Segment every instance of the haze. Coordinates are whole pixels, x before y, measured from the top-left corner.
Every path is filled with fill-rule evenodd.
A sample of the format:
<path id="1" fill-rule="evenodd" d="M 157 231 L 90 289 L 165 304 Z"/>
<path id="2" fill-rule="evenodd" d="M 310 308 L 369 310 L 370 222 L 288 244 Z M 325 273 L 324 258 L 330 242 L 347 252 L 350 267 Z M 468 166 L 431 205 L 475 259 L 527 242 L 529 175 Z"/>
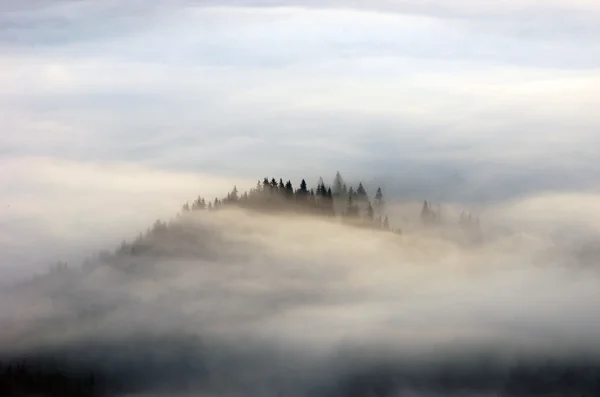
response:
<path id="1" fill-rule="evenodd" d="M 595 1 L 368 1 L 178 1 L 10 0 L 0 2 L 0 292 L 0 345 L 3 353 L 56 357 L 71 366 L 71 357 L 86 357 L 81 366 L 104 375 L 123 390 L 145 393 L 292 396 L 398 395 L 475 392 L 495 394 L 516 361 L 533 372 L 549 360 L 575 374 L 588 364 L 590 376 L 561 391 L 598 390 L 598 271 L 600 227 L 600 115 L 600 8 Z M 329 186 L 338 169 L 353 187 L 363 181 L 371 198 L 379 185 L 384 189 L 390 221 L 403 235 L 377 233 L 306 216 L 261 215 L 240 208 L 190 214 L 177 222 L 203 238 L 199 246 L 171 240 L 159 243 L 168 254 L 107 262 L 93 256 L 143 232 L 158 219 L 173 220 L 183 204 L 201 195 L 210 200 L 226 195 L 234 185 L 244 192 L 265 176 L 291 179 L 296 188 L 304 177 L 312 188 L 321 176 Z M 480 216 L 485 242 L 478 246 L 464 245 L 455 226 L 463 209 Z M 442 206 L 448 228 L 443 232 L 425 229 L 417 217 L 424 199 Z M 47 276 L 50 264 L 66 260 L 71 270 Z M 471 372 L 482 355 L 489 357 L 489 372 Z M 441 374 L 455 380 L 456 388 L 438 380 Z M 508 387 L 506 394 L 536 395 Z M 469 386 L 466 379 L 480 379 L 482 387 Z M 130 355 L 115 353 L 135 344 Z M 448 374 L 446 364 L 465 372 Z M 173 353 L 177 345 L 190 354 Z"/>

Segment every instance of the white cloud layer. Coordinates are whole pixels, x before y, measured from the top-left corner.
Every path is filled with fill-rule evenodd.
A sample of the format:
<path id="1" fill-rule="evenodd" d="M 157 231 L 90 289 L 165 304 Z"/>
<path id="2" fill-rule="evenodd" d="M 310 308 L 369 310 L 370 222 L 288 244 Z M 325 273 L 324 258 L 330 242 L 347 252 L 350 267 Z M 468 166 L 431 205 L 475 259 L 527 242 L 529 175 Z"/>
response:
<path id="1" fill-rule="evenodd" d="M 164 176 L 201 173 L 215 178 L 253 180 L 267 176 L 315 180 L 339 169 L 367 182 L 384 184 L 389 194 L 414 199 L 486 202 L 538 195 L 544 191 L 597 192 L 600 170 L 597 159 L 600 95 L 598 7 L 594 1 L 500 2 L 442 1 L 299 2 L 293 1 L 216 2 L 208 1 L 39 1 L 2 1 L 0 19 L 0 156 L 26 183 L 2 178 L 0 187 L 10 203 L 23 203 L 20 215 L 54 230 L 71 221 L 79 209 L 51 222 L 32 202 L 31 195 L 54 197 L 84 170 L 88 181 L 131 167 L 161 172 L 155 184 L 161 186 Z M 137 203 L 116 198 L 123 221 L 137 231 Z M 152 196 L 160 204 L 148 210 L 179 207 L 170 190 L 185 191 L 172 185 Z M 87 188 L 105 202 L 124 193 L 111 184 Z M 54 180 L 46 182 L 48 164 L 63 164 L 60 189 Z M 112 171 L 89 170 L 89 164 L 107 164 Z M 19 222 L 10 224 L 11 230 L 26 230 Z M 131 191 L 145 192 L 145 188 L 132 184 Z M 204 185 L 185 195 L 202 193 Z M 86 204 L 75 201 L 69 205 L 85 208 Z M 41 177 L 30 182 L 35 169 Z"/>

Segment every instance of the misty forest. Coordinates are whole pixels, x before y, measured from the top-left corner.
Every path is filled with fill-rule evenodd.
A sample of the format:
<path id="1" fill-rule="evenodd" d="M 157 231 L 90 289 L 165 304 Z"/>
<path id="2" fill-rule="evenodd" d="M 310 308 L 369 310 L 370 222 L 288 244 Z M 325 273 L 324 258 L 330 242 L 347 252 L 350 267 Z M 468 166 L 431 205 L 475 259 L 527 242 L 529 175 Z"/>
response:
<path id="1" fill-rule="evenodd" d="M 0 397 L 600 397 L 600 0 L 0 0 Z"/>
<path id="2" fill-rule="evenodd" d="M 198 211 L 212 211 L 235 207 L 272 214 L 289 214 L 310 215 L 340 221 L 346 225 L 401 234 L 401 229 L 392 227 L 387 214 L 382 190 L 379 186 L 371 199 L 360 181 L 356 189 L 347 185 L 338 171 L 331 186 L 327 186 L 320 177 L 316 189 L 309 188 L 305 180 L 300 181 L 299 188 L 295 189 L 289 179 L 285 184 L 283 179 L 265 178 L 249 191 L 239 192 L 236 186 L 225 197 L 207 201 L 201 195 L 191 203 L 184 204 L 176 219 L 180 219 L 188 213 Z M 124 241 L 115 253 L 137 255 L 143 254 L 145 249 L 152 250 L 152 244 L 148 237 L 166 235 L 173 227 L 177 228 L 177 222 L 171 222 L 170 228 L 168 223 L 158 220 L 144 235 L 140 234 L 132 243 Z M 461 212 L 459 224 L 464 233 L 463 237 L 466 242 L 480 242 L 482 238 L 479 218 L 466 211 Z M 422 224 L 430 227 L 443 225 L 440 205 L 435 210 L 426 199 L 419 214 Z M 59 263 L 58 268 L 67 264 Z"/>
<path id="3" fill-rule="evenodd" d="M 532 276 L 540 286 L 564 276 L 555 267 L 532 272 L 526 266 L 507 269 L 501 274 L 494 263 L 502 252 L 506 260 L 527 255 L 532 261 L 558 254 L 556 250 L 531 249 L 531 242 L 486 241 L 478 217 L 459 207 L 444 212 L 445 205 L 433 205 L 426 200 L 411 207 L 412 216 L 388 216 L 391 206 L 378 186 L 370 196 L 362 182 L 350 187 L 338 172 L 329 186 L 320 178 L 313 189 L 303 179 L 296 189 L 290 181 L 265 178 L 248 191 L 231 190 L 225 197 L 207 201 L 202 196 L 185 205 L 169 222 L 159 221 L 132 241 L 124 241 L 116 250 L 97 253 L 78 266 L 59 262 L 48 271 L 3 290 L 0 335 L 2 342 L 0 385 L 3 395 L 94 396 L 130 395 L 283 396 L 560 396 L 582 392 L 597 396 L 600 391 L 600 363 L 585 339 L 596 340 L 598 334 L 577 333 L 582 339 L 560 338 L 561 331 L 571 334 L 568 322 L 543 315 L 523 330 L 516 325 L 540 315 L 545 291 L 529 290 Z M 577 288 L 596 296 L 589 278 Z M 587 316 L 590 312 L 581 307 L 570 316 Z M 499 290 L 509 294 L 497 303 Z M 412 233 L 402 230 L 412 222 Z"/>

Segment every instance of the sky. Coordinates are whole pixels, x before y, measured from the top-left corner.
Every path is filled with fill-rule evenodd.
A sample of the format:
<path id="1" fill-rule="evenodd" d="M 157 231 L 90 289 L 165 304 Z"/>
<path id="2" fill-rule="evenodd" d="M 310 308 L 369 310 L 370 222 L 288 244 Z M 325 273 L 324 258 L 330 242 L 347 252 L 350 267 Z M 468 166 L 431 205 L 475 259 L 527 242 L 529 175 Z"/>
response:
<path id="1" fill-rule="evenodd" d="M 363 180 L 372 188 L 380 183 L 392 197 L 472 203 L 502 203 L 544 194 L 587 195 L 589 201 L 596 201 L 600 171 L 596 150 L 600 142 L 600 5 L 595 0 L 514 1 L 418 0 L 328 1 L 176 1 L 8 0 L 0 3 L 0 214 L 0 269 L 11 275 L 45 267 L 48 258 L 74 258 L 81 252 L 105 248 L 144 229 L 157 218 L 171 217 L 182 203 L 199 195 L 222 196 L 232 184 L 251 188 L 259 177 L 271 176 L 315 182 L 320 175 L 330 180 L 338 169 L 350 180 Z"/>

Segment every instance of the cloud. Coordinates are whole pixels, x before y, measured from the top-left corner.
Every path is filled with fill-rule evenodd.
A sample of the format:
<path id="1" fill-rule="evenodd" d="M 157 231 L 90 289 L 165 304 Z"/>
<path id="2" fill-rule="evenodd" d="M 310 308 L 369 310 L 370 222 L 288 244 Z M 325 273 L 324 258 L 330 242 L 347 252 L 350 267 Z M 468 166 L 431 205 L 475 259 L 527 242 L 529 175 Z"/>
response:
<path id="1" fill-rule="evenodd" d="M 586 377 L 597 373 L 599 321 L 593 320 L 598 296 L 597 268 L 572 267 L 569 252 L 548 238 L 549 225 L 562 226 L 555 215 L 582 201 L 583 197 L 540 197 L 495 211 L 518 228 L 529 223 L 526 214 L 543 219 L 540 229 L 522 228 L 523 233 L 502 234 L 494 231 L 495 217 L 488 222 L 488 243 L 478 247 L 463 246 L 451 235 L 445 237 L 420 229 L 402 236 L 363 230 L 311 218 L 271 216 L 233 210 L 195 213 L 176 222 L 167 236 L 151 238 L 154 254 L 106 258 L 81 270 L 74 269 L 34 280 L 5 291 L 11 298 L 0 300 L 1 334 L 3 358 L 25 356 L 34 363 L 49 360 L 60 367 L 94 372 L 112 391 L 156 393 L 168 392 L 219 393 L 235 396 L 249 393 L 342 396 L 351 389 L 359 397 L 379 388 L 390 388 L 381 395 L 395 396 L 413 390 L 414 394 L 512 391 L 511 395 L 528 397 L 530 388 L 575 393 L 596 391 L 598 386 Z M 573 381 L 545 383 L 545 377 L 557 379 L 570 372 Z M 585 229 L 590 221 L 576 216 L 568 220 Z M 584 201 L 593 206 L 594 196 Z"/>
<path id="2" fill-rule="evenodd" d="M 0 184 L 4 193 L 0 203 L 0 221 L 3 231 L 0 235 L 0 243 L 2 247 L 2 272 L 11 278 L 45 270 L 50 264 L 59 260 L 80 260 L 97 250 L 105 248 L 128 236 L 134 231 L 142 231 L 155 220 L 171 218 L 186 201 L 196 199 L 201 185 L 202 195 L 211 200 L 237 184 L 241 187 L 254 185 L 252 181 L 240 179 L 224 179 L 207 174 L 195 173 L 171 172 L 135 164 L 119 163 L 80 162 L 41 157 L 19 158 L 5 158 L 0 161 L 6 172 L 0 178 Z"/>
<path id="3" fill-rule="evenodd" d="M 388 195 L 406 199 L 475 203 L 510 200 L 550 190 L 582 193 L 596 190 L 599 172 L 593 148 L 598 145 L 598 95 L 597 7 L 591 2 L 507 2 L 489 4 L 461 1 L 317 2 L 268 1 L 242 2 L 181 1 L 177 2 L 3 1 L 0 25 L 0 117 L 7 132 L 0 137 L 0 155 L 27 179 L 39 169 L 53 166 L 37 158 L 55 158 L 64 165 L 61 186 L 78 179 L 78 167 L 88 164 L 125 164 L 160 171 L 157 186 L 171 176 L 201 172 L 225 179 L 253 180 L 267 176 L 313 180 L 339 169 L 374 186 L 381 184 Z M 29 203 L 31 213 L 3 219 L 16 234 L 31 234 L 31 223 L 59 230 L 62 222 L 76 224 L 79 212 L 65 212 L 60 221 L 32 208 L 32 192 L 60 204 L 59 185 L 37 180 L 12 190 L 9 201 Z M 130 190 L 104 183 L 92 189 L 96 197 L 120 197 Z M 120 199 L 113 205 L 136 220 L 137 202 Z M 164 205 L 174 209 L 204 188 L 200 186 L 170 201 Z M 21 241 L 11 257 L 16 264 L 32 249 Z M 161 206 L 148 208 L 148 216 L 167 214 Z M 86 169 L 92 181 L 105 171 Z M 104 229 L 107 224 L 89 222 L 90 229 Z M 88 202 L 92 193 L 81 193 L 80 200 Z M 140 224 L 132 221 L 128 230 L 134 232 Z M 221 196 L 230 186 L 218 190 Z"/>

